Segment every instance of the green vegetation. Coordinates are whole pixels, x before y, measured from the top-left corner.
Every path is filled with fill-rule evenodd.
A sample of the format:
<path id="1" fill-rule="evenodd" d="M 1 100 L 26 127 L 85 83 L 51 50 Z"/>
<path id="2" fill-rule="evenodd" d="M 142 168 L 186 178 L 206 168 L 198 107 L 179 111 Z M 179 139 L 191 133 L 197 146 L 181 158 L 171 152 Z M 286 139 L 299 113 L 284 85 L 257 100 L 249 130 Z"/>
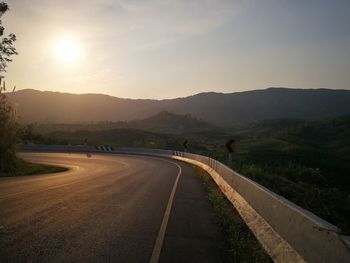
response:
<path id="1" fill-rule="evenodd" d="M 60 167 L 48 165 L 31 163 L 24 160 L 18 158 L 16 161 L 15 169 L 14 169 L 10 172 L 4 173 L 0 173 L 0 177 L 23 176 L 28 175 L 54 173 L 67 171 L 68 169 L 64 167 Z"/>
<path id="2" fill-rule="evenodd" d="M 195 167 L 197 175 L 201 178 L 208 197 L 212 205 L 214 210 L 216 223 L 220 226 L 225 238 L 225 246 L 223 256 L 224 262 L 272 262 L 271 258 L 266 254 L 264 250 L 251 232 L 238 213 L 224 195 L 208 173 L 197 167 Z"/>
<path id="3" fill-rule="evenodd" d="M 4 32 L 4 28 L 2 25 L 1 16 L 9 9 L 7 4 L 3 2 L 0 2 L 0 71 L 0 173 L 12 172 L 16 169 L 17 159 L 15 150 L 16 148 L 16 131 L 17 125 L 15 121 L 14 110 L 12 106 L 7 101 L 7 96 L 2 92 L 6 91 L 6 87 L 4 78 L 5 77 L 1 75 L 6 71 L 7 64 L 12 61 L 11 56 L 15 55 L 17 54 L 16 49 L 12 46 L 16 40 L 16 36 L 13 34 L 11 34 L 7 37 L 3 37 Z"/>
<path id="4" fill-rule="evenodd" d="M 240 130 L 241 139 L 237 145 L 236 160 L 233 168 L 248 177 L 306 209 L 311 211 L 322 218 L 336 225 L 346 233 L 350 233 L 350 128 L 350 115 L 318 121 L 272 120 L 253 124 Z"/>
<path id="5" fill-rule="evenodd" d="M 6 97 L 1 91 L 3 89 L 0 89 L 0 173 L 5 172 L 11 172 L 15 167 L 17 158 L 15 149 L 16 143 L 16 132 L 17 126 L 13 117 L 13 113 L 12 108 L 7 102 Z M 0 86 L 2 79 L 0 77 Z"/>

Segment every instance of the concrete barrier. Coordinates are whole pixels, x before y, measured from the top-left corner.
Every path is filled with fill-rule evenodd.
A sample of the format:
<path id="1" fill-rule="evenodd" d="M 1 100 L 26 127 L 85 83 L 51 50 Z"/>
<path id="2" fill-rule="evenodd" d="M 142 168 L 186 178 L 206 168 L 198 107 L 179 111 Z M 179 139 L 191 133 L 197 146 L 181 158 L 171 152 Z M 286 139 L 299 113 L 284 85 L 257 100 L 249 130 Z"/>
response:
<path id="1" fill-rule="evenodd" d="M 279 235 L 255 209 L 236 191 L 224 180 L 222 176 L 217 173 L 213 168 L 199 161 L 182 157 L 174 156 L 172 158 L 184 161 L 195 165 L 208 172 L 219 187 L 236 209 L 258 240 L 261 243 L 265 250 L 275 262 L 299 262 L 301 263 L 305 261 L 294 248 Z M 210 160 L 210 165 L 215 168 L 218 164 Z"/>
<path id="2" fill-rule="evenodd" d="M 258 239 L 267 251 L 276 262 L 300 262 L 304 261 L 311 262 L 324 263 L 329 262 L 350 263 L 350 250 L 349 248 L 350 238 L 342 235 L 337 227 L 327 222 L 310 212 L 302 208 L 251 180 L 243 176 L 221 163 L 209 157 L 176 151 L 156 149 L 124 148 L 120 148 L 114 147 L 107 150 L 91 146 L 22 146 L 21 151 L 62 152 L 101 152 L 160 156 L 173 158 L 195 164 L 208 172 L 220 187 L 228 198 L 241 214 Z"/>

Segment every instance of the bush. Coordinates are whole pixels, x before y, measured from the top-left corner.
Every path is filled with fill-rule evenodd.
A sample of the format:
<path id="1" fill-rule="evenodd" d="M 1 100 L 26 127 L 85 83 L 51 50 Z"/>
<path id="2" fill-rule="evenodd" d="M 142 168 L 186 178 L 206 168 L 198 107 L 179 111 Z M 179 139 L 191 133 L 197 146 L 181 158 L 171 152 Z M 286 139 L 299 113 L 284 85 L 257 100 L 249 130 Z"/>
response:
<path id="1" fill-rule="evenodd" d="M 0 75 L 0 173 L 6 173 L 15 170 L 17 161 L 16 154 L 16 125 L 14 115 L 14 111 L 12 107 L 8 104 L 6 95 L 2 92 L 6 90 L 5 85 L 4 76 Z M 6 71 L 7 64 L 12 61 L 11 57 L 18 54 L 14 46 L 13 45 L 16 40 L 16 36 L 13 34 L 11 34 L 7 37 L 3 37 L 4 33 L 4 28 L 1 21 L 2 15 L 8 11 L 9 9 L 8 5 L 4 2 L 0 2 L 0 71 L 1 74 Z"/>

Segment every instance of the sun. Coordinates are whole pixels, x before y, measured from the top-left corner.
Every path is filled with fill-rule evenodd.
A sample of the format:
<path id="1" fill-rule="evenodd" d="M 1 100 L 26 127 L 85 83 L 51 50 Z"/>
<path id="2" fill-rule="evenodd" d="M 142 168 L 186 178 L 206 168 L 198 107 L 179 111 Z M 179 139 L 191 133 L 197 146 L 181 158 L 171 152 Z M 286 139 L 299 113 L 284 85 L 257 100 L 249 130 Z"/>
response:
<path id="1" fill-rule="evenodd" d="M 73 40 L 69 39 L 63 39 L 57 43 L 55 51 L 56 58 L 61 61 L 67 63 L 72 63 L 77 61 L 80 55 L 80 49 L 78 43 Z"/>

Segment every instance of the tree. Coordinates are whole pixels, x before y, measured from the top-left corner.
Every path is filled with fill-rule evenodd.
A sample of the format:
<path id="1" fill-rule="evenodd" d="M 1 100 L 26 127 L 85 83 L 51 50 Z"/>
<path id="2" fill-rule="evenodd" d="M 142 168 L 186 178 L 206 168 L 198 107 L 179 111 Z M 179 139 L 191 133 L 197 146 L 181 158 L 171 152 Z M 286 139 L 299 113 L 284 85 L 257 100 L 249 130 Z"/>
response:
<path id="1" fill-rule="evenodd" d="M 13 45 L 16 40 L 16 35 L 11 33 L 7 36 L 9 37 L 3 37 L 0 42 L 0 72 L 5 72 L 6 70 L 7 64 L 12 61 L 11 56 L 16 55 L 18 54 L 14 46 Z M 2 21 L 1 19 L 4 13 L 9 10 L 9 8 L 7 4 L 1 1 L 0 6 L 0 36 L 1 38 L 4 34 L 4 28 L 2 25 Z"/>
<path id="2" fill-rule="evenodd" d="M 6 95 L 4 92 L 6 91 L 6 87 L 4 77 L 2 74 L 6 71 L 7 64 L 12 61 L 11 56 L 16 55 L 17 51 L 13 45 L 16 40 L 16 36 L 13 34 L 11 34 L 7 37 L 2 37 L 4 32 L 4 28 L 1 21 L 2 15 L 10 9 L 7 4 L 3 2 L 0 2 L 0 38 L 1 36 L 0 43 L 0 173 L 10 172 L 16 168 L 16 160 L 17 162 L 16 153 L 16 123 L 14 115 L 14 110 L 12 106 L 8 103 Z"/>

